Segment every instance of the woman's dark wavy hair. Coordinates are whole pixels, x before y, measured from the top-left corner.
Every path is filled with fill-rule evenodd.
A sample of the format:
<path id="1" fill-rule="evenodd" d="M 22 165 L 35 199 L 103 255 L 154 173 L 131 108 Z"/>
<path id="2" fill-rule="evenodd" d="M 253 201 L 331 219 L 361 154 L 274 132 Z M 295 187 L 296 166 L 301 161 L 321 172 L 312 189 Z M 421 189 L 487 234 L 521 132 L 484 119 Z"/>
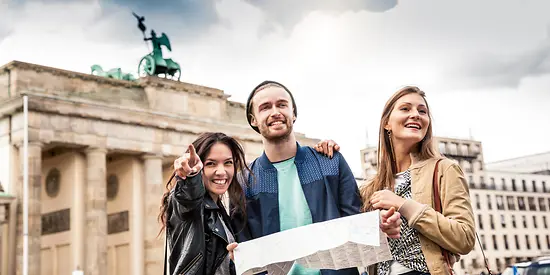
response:
<path id="1" fill-rule="evenodd" d="M 239 175 L 241 173 L 247 173 L 252 174 L 246 163 L 244 150 L 237 140 L 223 133 L 215 132 L 207 132 L 202 134 L 192 143 L 199 157 L 203 163 L 208 155 L 212 146 L 218 143 L 222 143 L 230 148 L 233 158 L 233 163 L 235 172 L 232 180 L 227 190 L 227 193 L 229 197 L 230 211 L 230 216 L 232 217 L 237 214 L 242 215 L 242 216 L 246 222 L 246 198 L 239 180 L 245 181 L 242 183 L 248 185 L 247 178 Z M 166 184 L 166 191 L 163 196 L 161 201 L 160 212 L 158 218 L 159 221 L 162 225 L 159 234 L 160 235 L 166 227 L 168 220 L 168 216 L 172 209 L 169 203 L 169 197 L 171 189 L 174 187 L 176 182 L 173 180 L 175 176 L 175 171 Z"/>

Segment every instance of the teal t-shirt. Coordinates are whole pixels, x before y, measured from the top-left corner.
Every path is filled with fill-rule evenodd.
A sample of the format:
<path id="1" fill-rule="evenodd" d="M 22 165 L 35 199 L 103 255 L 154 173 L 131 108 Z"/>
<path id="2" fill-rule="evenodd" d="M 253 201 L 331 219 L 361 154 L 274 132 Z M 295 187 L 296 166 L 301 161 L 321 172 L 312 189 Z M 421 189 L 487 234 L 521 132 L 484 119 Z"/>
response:
<path id="1" fill-rule="evenodd" d="M 273 164 L 277 170 L 278 184 L 278 199 L 279 205 L 280 227 L 281 231 L 307 225 L 312 223 L 311 213 L 301 186 L 296 166 L 293 158 Z M 319 275 L 321 270 L 306 268 L 296 263 L 295 263 L 288 274 L 291 275 Z"/>

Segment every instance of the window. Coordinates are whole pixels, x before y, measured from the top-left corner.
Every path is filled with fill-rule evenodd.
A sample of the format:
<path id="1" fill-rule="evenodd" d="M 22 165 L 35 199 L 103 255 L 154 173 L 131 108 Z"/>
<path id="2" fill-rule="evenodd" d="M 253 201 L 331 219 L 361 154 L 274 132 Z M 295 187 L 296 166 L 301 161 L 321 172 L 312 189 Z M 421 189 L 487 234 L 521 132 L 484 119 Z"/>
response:
<path id="1" fill-rule="evenodd" d="M 542 218 L 543 222 L 543 226 L 545 230 L 546 229 L 548 228 L 546 216 L 544 216 Z"/>
<path id="2" fill-rule="evenodd" d="M 496 188 L 495 180 L 492 176 L 490 179 L 490 184 L 489 188 L 493 190 L 497 189 Z"/>
<path id="3" fill-rule="evenodd" d="M 479 229 L 483 229 L 483 226 L 482 215 L 478 215 L 478 219 Z"/>
<path id="4" fill-rule="evenodd" d="M 534 228 L 537 228 L 537 223 L 536 216 L 531 217 L 533 218 L 533 224 Z"/>
<path id="5" fill-rule="evenodd" d="M 523 216 L 522 217 L 523 228 L 527 228 L 527 219 L 525 215 Z"/>
<path id="6" fill-rule="evenodd" d="M 495 229 L 493 215 L 489 215 L 490 219 L 490 225 L 491 229 Z"/>
<path id="7" fill-rule="evenodd" d="M 527 191 L 526 181 L 524 180 L 522 180 L 522 191 L 525 192 Z"/>
<path id="8" fill-rule="evenodd" d="M 515 179 L 512 179 L 512 191 L 517 191 L 516 184 L 515 183 Z"/>
<path id="9" fill-rule="evenodd" d="M 473 189 L 475 188 L 475 184 L 473 178 L 473 177 L 471 174 L 469 177 L 469 187 Z"/>
<path id="10" fill-rule="evenodd" d="M 502 190 L 506 190 L 505 191 L 507 190 L 506 182 L 504 178 L 501 178 L 502 186 Z"/>
<path id="11" fill-rule="evenodd" d="M 519 210 L 526 210 L 524 199 L 523 197 L 518 197 L 518 206 Z"/>
<path id="12" fill-rule="evenodd" d="M 461 165 L 465 172 L 472 173 L 473 171 L 472 166 L 471 168 L 471 163 L 467 160 L 461 160 L 462 164 Z"/>
<path id="13" fill-rule="evenodd" d="M 468 154 L 469 156 L 469 146 L 466 144 L 461 144 L 460 146 L 461 152 L 462 154 L 467 156 Z"/>
<path id="14" fill-rule="evenodd" d="M 531 249 L 529 237 L 528 235 L 525 235 L 526 247 L 529 251 Z"/>
<path id="15" fill-rule="evenodd" d="M 547 249 L 550 249 L 550 235 L 546 235 Z"/>
<path id="16" fill-rule="evenodd" d="M 485 236 L 483 235 L 479 236 L 481 237 L 481 243 L 484 250 L 486 250 L 486 245 Z"/>
<path id="17" fill-rule="evenodd" d="M 517 228 L 515 216 L 513 215 L 511 216 L 512 220 L 512 224 L 513 228 Z"/>
<path id="18" fill-rule="evenodd" d="M 541 250 L 541 246 L 539 238 L 539 235 L 535 235 L 535 238 L 538 251 L 539 250 Z"/>
<path id="19" fill-rule="evenodd" d="M 535 198 L 533 197 L 528 197 L 528 203 L 530 212 L 531 211 L 536 211 L 536 207 Z"/>
<path id="20" fill-rule="evenodd" d="M 532 192 L 537 192 L 536 183 L 536 182 L 534 179 L 532 182 Z"/>
<path id="21" fill-rule="evenodd" d="M 515 243 L 517 251 L 518 250 L 520 249 L 519 240 L 518 235 L 514 235 Z"/>
<path id="22" fill-rule="evenodd" d="M 507 240 L 507 235 L 505 235 L 503 236 L 504 242 L 505 250 L 508 250 L 509 249 L 508 238 Z"/>
<path id="23" fill-rule="evenodd" d="M 486 184 L 484 180 L 484 178 L 485 177 L 481 176 L 480 177 L 481 188 L 484 189 L 486 188 Z"/>
<path id="24" fill-rule="evenodd" d="M 546 193 L 546 182 L 544 181 L 542 181 L 542 188 L 544 193 Z"/>
<path id="25" fill-rule="evenodd" d="M 478 194 L 475 194 L 475 197 L 476 209 L 478 209 L 479 211 L 480 207 L 480 199 Z"/>
<path id="26" fill-rule="evenodd" d="M 498 250 L 498 246 L 497 242 L 496 237 L 495 235 L 492 235 L 493 248 L 494 250 Z"/>
<path id="27" fill-rule="evenodd" d="M 504 210 L 504 206 L 503 197 L 502 195 L 496 195 L 496 199 L 497 207 L 498 210 Z"/>
<path id="28" fill-rule="evenodd" d="M 465 267 L 465 261 L 463 258 L 460 262 L 461 269 L 463 269 L 464 271 Z"/>
<path id="29" fill-rule="evenodd" d="M 479 268 L 479 267 L 478 263 L 476 259 L 472 259 L 472 267 L 475 268 Z"/>
<path id="30" fill-rule="evenodd" d="M 539 211 L 546 211 L 546 206 L 544 198 L 538 198 L 539 207 Z"/>
<path id="31" fill-rule="evenodd" d="M 502 228 L 506 228 L 505 216 L 502 214 L 501 213 L 500 218 L 501 226 Z"/>
<path id="32" fill-rule="evenodd" d="M 457 155 L 457 150 L 458 144 L 456 143 L 452 143 L 452 141 L 449 145 L 449 154 L 453 155 Z"/>
<path id="33" fill-rule="evenodd" d="M 443 142 L 439 142 L 439 150 L 441 154 L 446 154 L 446 144 Z"/>
<path id="34" fill-rule="evenodd" d="M 489 210 L 492 210 L 491 196 L 489 195 L 487 195 L 487 205 Z"/>
<path id="35" fill-rule="evenodd" d="M 512 210 L 516 210 L 515 205 L 514 197 L 512 196 L 508 196 L 506 197 L 507 199 L 508 209 L 514 211 Z"/>
<path id="36" fill-rule="evenodd" d="M 501 268 L 501 264 L 502 266 L 501 262 L 502 261 L 498 258 L 497 257 L 496 262 L 497 270 L 500 270 Z"/>

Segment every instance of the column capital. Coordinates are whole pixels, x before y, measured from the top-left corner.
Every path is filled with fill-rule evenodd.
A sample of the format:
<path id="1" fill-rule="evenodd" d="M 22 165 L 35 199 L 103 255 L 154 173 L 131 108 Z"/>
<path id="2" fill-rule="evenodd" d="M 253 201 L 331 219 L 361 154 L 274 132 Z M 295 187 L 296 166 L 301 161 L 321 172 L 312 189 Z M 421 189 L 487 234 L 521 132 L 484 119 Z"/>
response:
<path id="1" fill-rule="evenodd" d="M 28 144 L 29 146 L 33 146 L 43 148 L 45 144 L 44 142 L 38 141 L 29 141 Z M 23 142 L 22 141 L 18 141 L 13 143 L 13 145 L 19 149 L 22 149 L 23 147 Z"/>
<path id="2" fill-rule="evenodd" d="M 84 151 L 86 154 L 91 153 L 103 153 L 105 154 L 109 151 L 105 148 L 101 147 L 87 147 Z"/>
<path id="3" fill-rule="evenodd" d="M 162 153 L 147 153 L 142 155 L 142 159 L 146 160 L 153 159 L 163 159 L 164 157 Z"/>

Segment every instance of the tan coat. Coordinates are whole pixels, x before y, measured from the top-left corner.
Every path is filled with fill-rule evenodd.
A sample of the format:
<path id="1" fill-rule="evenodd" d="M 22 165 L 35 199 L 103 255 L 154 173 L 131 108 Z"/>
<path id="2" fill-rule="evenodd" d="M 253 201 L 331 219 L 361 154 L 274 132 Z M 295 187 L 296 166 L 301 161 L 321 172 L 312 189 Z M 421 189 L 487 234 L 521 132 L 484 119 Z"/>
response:
<path id="1" fill-rule="evenodd" d="M 468 185 L 463 172 L 459 165 L 448 159 L 443 159 L 439 164 L 438 170 L 441 201 L 443 214 L 439 213 L 434 209 L 433 190 L 433 174 L 436 158 L 423 161 L 415 162 L 410 166 L 412 200 L 407 200 L 398 211 L 406 218 L 410 226 L 418 231 L 422 251 L 425 257 L 431 275 L 447 275 L 449 274 L 440 246 L 455 254 L 464 255 L 473 250 L 475 243 L 475 223 L 469 193 Z M 375 265 L 369 267 L 369 275 L 376 275 Z M 457 259 L 452 258 L 453 264 Z"/>

